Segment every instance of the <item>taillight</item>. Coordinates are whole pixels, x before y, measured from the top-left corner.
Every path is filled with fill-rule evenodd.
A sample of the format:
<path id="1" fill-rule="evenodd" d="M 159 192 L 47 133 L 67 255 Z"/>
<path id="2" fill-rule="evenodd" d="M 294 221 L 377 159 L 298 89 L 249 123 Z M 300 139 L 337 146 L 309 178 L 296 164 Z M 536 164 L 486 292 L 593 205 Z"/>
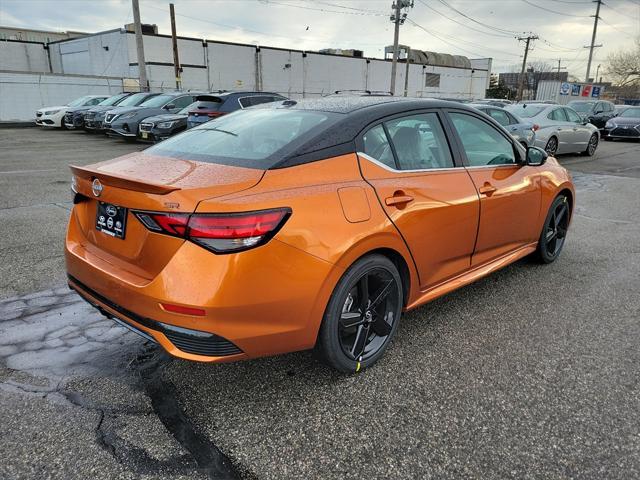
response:
<path id="1" fill-rule="evenodd" d="M 224 112 L 211 112 L 207 113 L 207 115 L 209 118 L 221 117 L 220 116 L 224 115 Z"/>
<path id="2" fill-rule="evenodd" d="M 288 208 L 273 209 L 249 212 L 216 214 L 169 214 L 149 212 L 134 212 L 135 216 L 150 230 L 156 232 L 187 239 L 203 247 L 216 253 L 230 253 L 249 249 L 266 243 L 273 237 L 286 221 L 292 210 Z"/>
<path id="3" fill-rule="evenodd" d="M 530 129 L 535 132 L 540 129 L 540 126 L 537 124 L 533 124 L 532 128 Z"/>

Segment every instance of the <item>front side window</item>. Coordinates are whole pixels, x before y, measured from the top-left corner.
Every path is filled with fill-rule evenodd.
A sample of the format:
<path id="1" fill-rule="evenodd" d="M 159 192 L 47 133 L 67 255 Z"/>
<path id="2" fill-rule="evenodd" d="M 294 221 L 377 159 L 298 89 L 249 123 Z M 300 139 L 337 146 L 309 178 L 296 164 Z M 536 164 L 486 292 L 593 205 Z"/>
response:
<path id="1" fill-rule="evenodd" d="M 489 115 L 497 121 L 500 125 L 505 126 L 509 125 L 510 124 L 510 120 L 508 116 L 504 111 L 496 109 L 489 109 Z"/>
<path id="2" fill-rule="evenodd" d="M 436 113 L 424 113 L 391 120 L 385 123 L 395 150 L 398 166 L 402 170 L 413 170 L 447 168 L 454 167 L 453 162 L 444 131 Z"/>
<path id="3" fill-rule="evenodd" d="M 390 167 L 395 169 L 396 167 L 393 153 L 384 129 L 382 125 L 378 125 L 367 131 L 363 136 L 364 152 L 369 156 Z"/>
<path id="4" fill-rule="evenodd" d="M 181 109 L 187 106 L 192 104 L 194 100 L 194 97 L 190 96 L 183 96 L 185 97 L 176 98 L 174 102 L 171 102 L 176 106 L 173 108 L 177 108 Z"/>
<path id="5" fill-rule="evenodd" d="M 495 128 L 481 119 L 467 114 L 457 113 L 449 113 L 455 128 L 461 140 L 470 166 L 480 166 L 513 164 L 517 163 L 512 143 L 508 140 Z"/>
<path id="6" fill-rule="evenodd" d="M 564 110 L 569 122 L 578 123 L 582 123 L 582 121 L 580 117 L 576 112 L 569 108 L 565 108 Z"/>

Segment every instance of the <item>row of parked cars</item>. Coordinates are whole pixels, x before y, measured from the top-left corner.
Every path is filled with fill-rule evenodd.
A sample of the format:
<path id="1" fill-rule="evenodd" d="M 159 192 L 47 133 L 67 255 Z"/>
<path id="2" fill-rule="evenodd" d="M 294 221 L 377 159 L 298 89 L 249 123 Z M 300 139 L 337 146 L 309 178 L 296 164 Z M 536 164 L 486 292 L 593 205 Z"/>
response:
<path id="1" fill-rule="evenodd" d="M 162 140 L 187 129 L 236 110 L 264 103 L 285 100 L 287 98 L 275 93 L 263 92 L 220 92 L 216 93 L 196 92 L 175 92 L 161 93 L 142 92 L 138 93 L 123 93 L 112 96 L 92 95 L 82 97 L 64 106 L 46 107 L 36 111 L 36 125 L 55 127 L 66 129 L 83 129 L 89 132 L 103 132 L 112 137 L 153 142 Z"/>
<path id="2" fill-rule="evenodd" d="M 64 106 L 48 107 L 38 110 L 35 121 L 39 125 L 72 129 L 83 129 L 89 132 L 104 132 L 109 136 L 141 141 L 156 142 L 230 112 L 259 104 L 287 100 L 277 93 L 244 91 L 209 93 L 204 92 L 132 93 L 123 93 L 112 96 L 96 95 L 84 96 Z M 503 99 L 484 99 L 467 104 L 486 114 L 502 126 L 525 147 L 536 146 L 543 148 L 551 155 L 570 153 L 595 154 L 601 136 L 606 139 L 623 138 L 640 138 L 640 107 L 616 106 L 606 101 L 573 101 L 566 105 L 543 101 L 522 102 L 515 104 Z M 375 95 L 370 92 L 364 92 L 360 95 Z M 344 95 L 343 91 L 334 95 Z"/>

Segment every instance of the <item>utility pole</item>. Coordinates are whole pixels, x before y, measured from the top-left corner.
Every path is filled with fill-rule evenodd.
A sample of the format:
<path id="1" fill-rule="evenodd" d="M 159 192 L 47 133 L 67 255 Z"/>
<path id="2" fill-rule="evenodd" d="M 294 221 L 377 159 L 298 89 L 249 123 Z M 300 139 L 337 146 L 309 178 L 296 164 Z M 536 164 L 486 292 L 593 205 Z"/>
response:
<path id="1" fill-rule="evenodd" d="M 402 13 L 403 8 L 413 8 L 413 0 L 396 0 L 392 5 L 393 12 L 390 18 L 395 25 L 394 28 L 394 39 L 391 76 L 390 92 L 393 96 L 395 93 L 395 87 L 396 79 L 397 63 L 399 52 L 399 33 L 400 25 L 402 25 L 406 19 L 407 13 Z"/>
<path id="2" fill-rule="evenodd" d="M 144 56 L 144 49 L 142 31 L 142 27 L 140 18 L 139 1 L 137 0 L 132 0 L 132 7 L 134 22 L 138 64 L 140 89 L 142 91 L 147 91 L 148 87 L 145 57 Z"/>
<path id="3" fill-rule="evenodd" d="M 557 72 L 558 74 L 558 80 L 560 76 L 560 71 L 561 69 L 565 69 L 568 67 L 564 66 L 561 66 L 561 60 L 559 57 L 558 62 Z"/>
<path id="4" fill-rule="evenodd" d="M 522 99 L 524 78 L 527 58 L 531 40 L 537 40 L 539 37 L 536 35 L 530 35 L 526 37 L 518 37 L 518 41 L 526 41 L 523 61 L 520 75 L 518 84 L 518 88 L 516 98 L 517 101 L 521 101 Z"/>
<path id="5" fill-rule="evenodd" d="M 592 60 L 594 48 L 602 45 L 595 46 L 595 43 L 597 28 L 599 17 L 599 13 L 602 2 L 602 0 L 594 0 L 597 4 L 595 17 L 594 22 L 594 26 L 592 36 L 588 61 L 585 81 L 589 83 L 589 78 Z"/>
<path id="6" fill-rule="evenodd" d="M 176 84 L 176 89 L 181 91 L 181 69 L 179 61 L 179 57 L 177 39 L 176 30 L 175 15 L 174 4 L 170 2 L 170 14 L 172 37 L 173 54 L 174 62 L 174 68 Z"/>

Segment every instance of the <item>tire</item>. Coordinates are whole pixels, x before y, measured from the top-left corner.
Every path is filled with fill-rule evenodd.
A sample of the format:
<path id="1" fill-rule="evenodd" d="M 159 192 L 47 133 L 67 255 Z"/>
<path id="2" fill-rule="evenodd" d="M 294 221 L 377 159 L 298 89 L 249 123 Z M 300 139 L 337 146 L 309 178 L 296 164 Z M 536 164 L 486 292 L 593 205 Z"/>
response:
<path id="1" fill-rule="evenodd" d="M 67 128 L 64 121 L 64 115 L 61 121 L 61 129 L 63 130 L 67 130 Z"/>
<path id="2" fill-rule="evenodd" d="M 549 156 L 554 156 L 557 154 L 558 146 L 558 140 L 555 136 L 551 136 L 553 137 L 550 137 L 545 147 L 545 150 Z"/>
<path id="3" fill-rule="evenodd" d="M 596 133 L 592 134 L 590 138 L 587 146 L 584 152 L 583 151 L 583 155 L 588 156 L 593 156 L 595 153 L 598 146 L 598 136 Z"/>
<path id="4" fill-rule="evenodd" d="M 535 257 L 540 263 L 547 264 L 554 262 L 558 257 L 561 252 L 565 242 L 571 213 L 571 208 L 567 196 L 562 194 L 556 197 L 549 210 L 539 238 L 537 249 L 535 253 Z"/>
<path id="5" fill-rule="evenodd" d="M 377 254 L 371 254 L 360 259 L 347 270 L 334 289 L 327 306 L 320 329 L 316 346 L 316 352 L 325 363 L 338 371 L 348 373 L 358 372 L 374 364 L 382 356 L 398 327 L 403 305 L 403 289 L 401 277 L 396 267 L 387 257 Z M 366 299 L 363 294 L 365 286 L 367 290 Z M 378 299 L 386 293 L 382 300 Z"/>

